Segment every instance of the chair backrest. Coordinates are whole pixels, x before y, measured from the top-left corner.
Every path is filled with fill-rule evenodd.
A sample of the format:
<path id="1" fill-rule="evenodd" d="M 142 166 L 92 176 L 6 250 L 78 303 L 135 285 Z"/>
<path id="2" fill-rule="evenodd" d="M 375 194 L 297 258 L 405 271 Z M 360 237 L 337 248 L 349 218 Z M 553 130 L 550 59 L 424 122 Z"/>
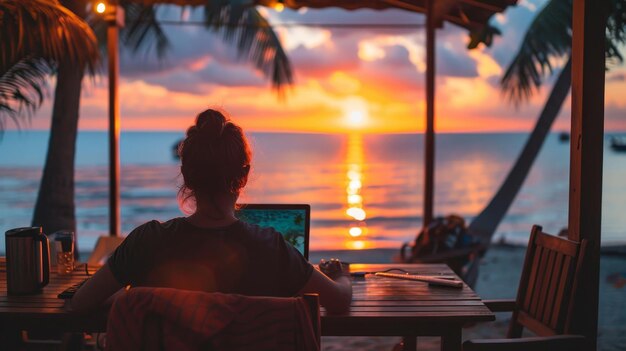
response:
<path id="1" fill-rule="evenodd" d="M 302 296 L 309 308 L 310 315 L 311 321 L 317 344 L 321 346 L 321 324 L 320 309 L 319 294 L 307 293 Z"/>
<path id="2" fill-rule="evenodd" d="M 585 239 L 579 243 L 544 233 L 541 226 L 533 226 L 530 237 L 516 301 L 516 309 L 514 310 L 508 334 L 508 338 L 517 338 L 521 336 L 524 327 L 541 336 L 568 334 L 573 314 L 573 307 L 582 263 L 587 244 Z"/>
<path id="3" fill-rule="evenodd" d="M 139 287 L 131 289 L 125 294 L 118 296 L 112 306 L 107 325 L 107 350 L 164 350 L 168 349 L 237 350 L 248 350 L 253 348 L 279 350 L 301 350 L 314 351 L 320 349 L 320 324 L 319 299 L 316 294 L 292 298 L 258 297 L 182 290 L 167 288 L 145 288 Z"/>

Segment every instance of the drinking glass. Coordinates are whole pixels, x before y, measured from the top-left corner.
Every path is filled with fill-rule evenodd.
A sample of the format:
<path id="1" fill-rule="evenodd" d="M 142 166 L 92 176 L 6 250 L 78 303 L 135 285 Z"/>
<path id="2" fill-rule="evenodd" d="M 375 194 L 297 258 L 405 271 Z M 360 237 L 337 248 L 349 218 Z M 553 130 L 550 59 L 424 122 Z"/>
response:
<path id="1" fill-rule="evenodd" d="M 60 275 L 66 275 L 71 274 L 74 269 L 74 233 L 69 231 L 65 231 L 61 232 L 57 232 L 54 241 L 55 249 L 56 253 L 57 273 Z"/>

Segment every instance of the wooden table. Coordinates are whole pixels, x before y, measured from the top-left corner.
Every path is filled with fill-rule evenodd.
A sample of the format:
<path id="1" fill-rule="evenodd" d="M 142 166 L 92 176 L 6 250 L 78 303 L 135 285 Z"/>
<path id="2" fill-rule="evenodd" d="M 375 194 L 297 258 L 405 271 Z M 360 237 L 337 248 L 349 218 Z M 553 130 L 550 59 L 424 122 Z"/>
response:
<path id="1" fill-rule="evenodd" d="M 495 316 L 483 303 L 478 295 L 466 285 L 461 289 L 433 286 L 420 282 L 367 275 L 366 278 L 353 278 L 353 299 L 350 313 L 343 315 L 329 315 L 322 311 L 322 335 L 347 336 L 405 336 L 405 349 L 414 349 L 416 336 L 441 336 L 441 350 L 461 350 L 462 338 L 462 328 L 465 324 L 493 320 Z M 399 268 L 415 274 L 430 275 L 455 275 L 451 269 L 444 264 L 352 264 L 350 268 L 351 272 L 364 272 L 382 271 L 392 268 Z"/>
<path id="2" fill-rule="evenodd" d="M 333 336 L 404 336 L 409 350 L 415 347 L 415 336 L 440 336 L 442 340 L 442 350 L 460 350 L 463 324 L 495 320 L 494 314 L 487 309 L 478 295 L 467 286 L 460 289 L 430 286 L 426 283 L 367 275 L 366 278 L 355 278 L 353 282 L 353 301 L 350 313 L 339 315 L 330 315 L 322 310 L 321 318 L 322 326 L 322 335 Z M 6 296 L 6 272 L 4 259 L 0 257 L 0 330 L 19 330 L 44 328 L 48 330 L 97 332 L 106 330 L 106 313 L 101 311 L 90 316 L 80 317 L 70 315 L 62 310 L 63 301 L 57 298 L 57 294 L 73 283 L 86 278 L 85 269 L 77 270 L 72 276 L 60 276 L 52 274 L 50 283 L 41 294 L 28 296 Z M 381 271 L 391 268 L 402 268 L 409 272 L 427 275 L 455 274 L 444 264 L 351 264 L 351 271 Z"/>
<path id="3" fill-rule="evenodd" d="M 51 267 L 50 276 L 50 283 L 44 288 L 42 293 L 33 295 L 21 296 L 7 296 L 6 265 L 5 257 L 0 257 L 0 331 L 13 330 L 35 330 L 44 328 L 51 331 L 66 332 L 91 332 L 106 331 L 106 314 L 101 311 L 93 315 L 78 317 L 63 311 L 64 300 L 57 298 L 58 294 L 73 284 L 82 281 L 88 277 L 83 265 L 79 266 L 71 276 L 60 276 L 55 273 L 55 267 Z M 89 274 L 94 274 L 98 267 L 89 267 Z"/>

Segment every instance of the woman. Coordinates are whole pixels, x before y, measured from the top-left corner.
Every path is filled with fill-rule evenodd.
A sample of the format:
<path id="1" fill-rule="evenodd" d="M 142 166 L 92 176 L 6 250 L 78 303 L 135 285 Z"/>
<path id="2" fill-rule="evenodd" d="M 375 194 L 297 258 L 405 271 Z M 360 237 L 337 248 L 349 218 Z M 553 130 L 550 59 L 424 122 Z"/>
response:
<path id="1" fill-rule="evenodd" d="M 124 286 L 172 287 L 181 289 L 241 294 L 245 295 L 286 297 L 306 293 L 319 293 L 321 304 L 331 312 L 341 312 L 349 309 L 352 293 L 350 281 L 337 265 L 325 270 L 327 275 L 313 268 L 296 249 L 287 243 L 280 234 L 271 228 L 263 228 L 240 221 L 235 216 L 234 211 L 239 194 L 247 182 L 251 160 L 251 150 L 242 129 L 219 112 L 210 109 L 198 114 L 195 125 L 188 128 L 186 138 L 180 146 L 181 168 L 184 183 L 179 192 L 184 203 L 193 203 L 195 209 L 190 216 L 175 218 L 163 223 L 153 220 L 134 229 L 110 257 L 105 265 L 77 291 L 67 307 L 76 312 L 86 312 L 101 305 Z"/>

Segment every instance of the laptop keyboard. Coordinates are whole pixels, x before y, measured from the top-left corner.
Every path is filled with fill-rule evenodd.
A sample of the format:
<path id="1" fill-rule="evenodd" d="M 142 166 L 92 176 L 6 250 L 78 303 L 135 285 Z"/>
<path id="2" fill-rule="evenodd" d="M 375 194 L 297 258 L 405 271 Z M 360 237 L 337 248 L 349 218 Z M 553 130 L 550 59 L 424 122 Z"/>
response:
<path id="1" fill-rule="evenodd" d="M 88 279 L 88 278 L 72 285 L 60 293 L 57 297 L 60 299 L 71 299 L 75 293 Z"/>

